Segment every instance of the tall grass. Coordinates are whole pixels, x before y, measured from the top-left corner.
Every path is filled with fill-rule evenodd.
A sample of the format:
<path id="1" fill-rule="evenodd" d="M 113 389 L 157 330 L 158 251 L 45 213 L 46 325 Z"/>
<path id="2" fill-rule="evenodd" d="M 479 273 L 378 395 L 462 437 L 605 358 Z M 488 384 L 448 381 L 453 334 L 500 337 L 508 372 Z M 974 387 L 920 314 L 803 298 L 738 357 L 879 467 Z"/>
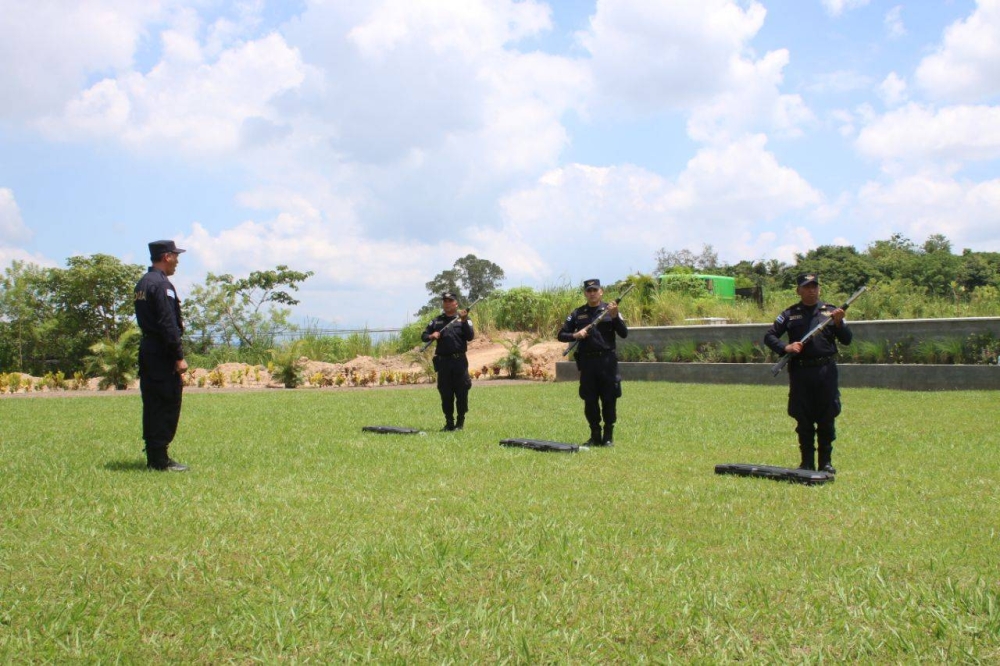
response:
<path id="1" fill-rule="evenodd" d="M 139 437 L 139 396 L 0 399 L 0 578 L 0 663 L 221 663 L 275 662 L 478 663 L 786 663 L 996 663 L 1000 658 L 1000 559 L 995 518 L 1000 512 L 1000 436 L 989 418 L 997 397 L 991 392 L 918 393 L 846 389 L 834 460 L 840 472 L 834 484 L 812 487 L 713 475 L 713 465 L 725 462 L 792 464 L 797 460 L 791 421 L 785 414 L 786 388 L 626 383 L 614 448 L 562 455 L 499 447 L 506 436 L 579 442 L 587 432 L 575 383 L 474 387 L 469 422 L 462 433 L 440 433 L 439 397 L 433 388 L 188 395 L 172 456 L 193 466 L 191 473 L 171 475 L 144 471 Z M 391 437 L 360 432 L 369 423 L 425 428 L 427 436 Z"/>

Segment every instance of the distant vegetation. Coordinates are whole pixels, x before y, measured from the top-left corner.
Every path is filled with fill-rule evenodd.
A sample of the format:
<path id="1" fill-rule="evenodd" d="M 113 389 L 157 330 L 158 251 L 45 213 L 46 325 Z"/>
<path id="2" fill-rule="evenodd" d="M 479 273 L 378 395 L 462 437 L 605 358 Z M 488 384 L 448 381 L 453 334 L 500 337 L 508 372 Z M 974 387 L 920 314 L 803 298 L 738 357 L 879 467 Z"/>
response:
<path id="1" fill-rule="evenodd" d="M 955 255 L 947 238 L 934 234 L 920 246 L 898 234 L 859 251 L 850 246 L 820 246 L 787 265 L 776 260 L 720 264 L 710 245 L 698 252 L 658 250 L 653 271 L 625 276 L 603 276 L 606 299 L 614 298 L 626 282 L 637 286 L 620 306 L 630 325 L 677 325 L 693 319 L 720 318 L 732 323 L 767 322 L 796 300 L 795 276 L 804 271 L 820 273 L 823 300 L 839 303 L 863 284 L 870 291 L 850 308 L 852 320 L 994 316 L 1000 315 L 1000 253 L 964 251 Z M 552 339 L 568 313 L 584 301 L 578 285 L 497 289 L 504 271 L 494 263 L 468 254 L 426 284 L 431 299 L 421 310 L 421 319 L 404 327 L 398 335 L 376 338 L 364 331 L 341 338 L 290 323 L 295 290 L 313 274 L 284 267 L 251 273 L 247 278 L 209 275 L 184 302 L 188 359 L 193 367 L 213 368 L 223 362 L 266 364 L 294 340 L 301 355 L 316 361 L 343 362 L 360 355 L 379 357 L 407 352 L 418 345 L 421 331 L 436 310 L 442 290 L 456 291 L 464 305 L 486 295 L 474 310 L 474 319 L 481 335 L 513 330 L 538 339 Z M 106 255 L 70 258 L 64 270 L 15 261 L 0 278 L 0 371 L 75 377 L 83 371 L 123 362 L 119 342 L 133 327 L 132 289 L 145 269 Z M 752 300 L 737 298 L 735 303 L 720 302 L 696 279 L 661 286 L 659 276 L 664 273 L 712 273 L 736 277 L 737 287 L 761 289 L 763 308 Z M 934 351 L 909 354 L 914 358 L 934 356 Z"/>

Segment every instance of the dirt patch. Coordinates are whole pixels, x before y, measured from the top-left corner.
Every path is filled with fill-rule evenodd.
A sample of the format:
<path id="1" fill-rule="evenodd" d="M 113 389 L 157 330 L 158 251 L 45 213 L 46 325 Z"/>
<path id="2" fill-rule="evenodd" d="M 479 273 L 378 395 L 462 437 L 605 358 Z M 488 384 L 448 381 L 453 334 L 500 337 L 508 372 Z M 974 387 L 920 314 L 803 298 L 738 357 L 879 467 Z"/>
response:
<path id="1" fill-rule="evenodd" d="M 432 383 L 433 379 L 429 372 L 429 359 L 412 353 L 380 358 L 360 356 L 344 363 L 328 363 L 302 358 L 304 387 L 358 387 L 399 386 Z M 524 361 L 519 377 L 539 381 L 552 381 L 555 376 L 555 363 L 561 359 L 565 344 L 557 341 L 534 342 L 522 334 L 502 333 L 488 338 L 478 337 L 469 344 L 468 353 L 470 372 L 477 381 L 494 381 L 508 378 L 507 371 L 501 368 L 501 360 L 510 355 L 512 346 L 517 346 Z M 238 363 L 224 363 L 211 370 L 201 368 L 189 370 L 185 375 L 185 386 L 194 389 L 258 389 L 282 387 L 282 383 L 264 367 Z M 0 395 L 95 393 L 99 391 L 99 378 L 58 380 L 51 376 L 41 378 L 16 372 L 0 374 Z M 139 382 L 133 381 L 128 388 L 137 390 Z"/>

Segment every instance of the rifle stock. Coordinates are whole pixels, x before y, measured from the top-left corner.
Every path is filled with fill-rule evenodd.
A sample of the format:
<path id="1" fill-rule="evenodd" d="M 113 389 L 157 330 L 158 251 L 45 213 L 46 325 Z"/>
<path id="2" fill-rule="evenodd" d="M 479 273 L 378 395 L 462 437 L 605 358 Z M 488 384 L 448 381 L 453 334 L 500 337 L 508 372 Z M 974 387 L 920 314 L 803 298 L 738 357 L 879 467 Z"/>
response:
<path id="1" fill-rule="evenodd" d="M 828 316 L 825 320 L 818 324 L 805 335 L 799 342 L 804 344 L 815 335 L 822 331 L 833 319 Z M 789 353 L 781 357 L 771 368 L 772 376 L 777 376 L 789 361 L 797 355 Z M 849 307 L 868 287 L 862 285 L 840 308 L 846 311 Z"/>
<path id="2" fill-rule="evenodd" d="M 607 309 L 607 305 L 605 308 L 601 309 L 595 318 L 581 331 L 588 331 L 595 326 L 596 326 L 603 317 Z M 630 283 L 614 302 L 617 306 L 628 292 L 632 290 L 634 285 Z M 567 356 L 579 343 L 579 339 L 571 342 L 567 348 L 563 351 L 562 355 Z"/>
<path id="3" fill-rule="evenodd" d="M 441 330 L 440 332 L 442 332 L 451 326 L 455 324 L 455 322 L 461 321 L 461 317 L 456 315 L 456 318 L 447 323 Z M 432 339 L 422 346 L 420 350 L 421 353 L 425 352 L 429 347 L 435 341 Z M 465 310 L 469 311 L 479 302 L 486 297 L 480 297 Z"/>

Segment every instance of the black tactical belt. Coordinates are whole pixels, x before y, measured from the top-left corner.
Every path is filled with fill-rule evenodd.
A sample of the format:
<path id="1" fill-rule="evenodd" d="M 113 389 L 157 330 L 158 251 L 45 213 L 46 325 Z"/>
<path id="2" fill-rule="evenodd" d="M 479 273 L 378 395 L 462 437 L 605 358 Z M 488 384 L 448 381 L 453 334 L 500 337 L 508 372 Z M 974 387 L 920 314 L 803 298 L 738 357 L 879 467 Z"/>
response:
<path id="1" fill-rule="evenodd" d="M 793 359 L 791 362 L 794 367 L 818 367 L 832 363 L 834 359 L 832 356 L 823 356 L 821 357 L 803 358 Z"/>
<path id="2" fill-rule="evenodd" d="M 612 350 L 604 350 L 602 351 L 581 352 L 577 355 L 581 358 L 594 358 L 607 355 L 613 354 L 615 352 Z"/>
<path id="3" fill-rule="evenodd" d="M 452 354 L 438 354 L 437 356 L 440 358 L 464 358 L 466 355 L 465 351 Z"/>

